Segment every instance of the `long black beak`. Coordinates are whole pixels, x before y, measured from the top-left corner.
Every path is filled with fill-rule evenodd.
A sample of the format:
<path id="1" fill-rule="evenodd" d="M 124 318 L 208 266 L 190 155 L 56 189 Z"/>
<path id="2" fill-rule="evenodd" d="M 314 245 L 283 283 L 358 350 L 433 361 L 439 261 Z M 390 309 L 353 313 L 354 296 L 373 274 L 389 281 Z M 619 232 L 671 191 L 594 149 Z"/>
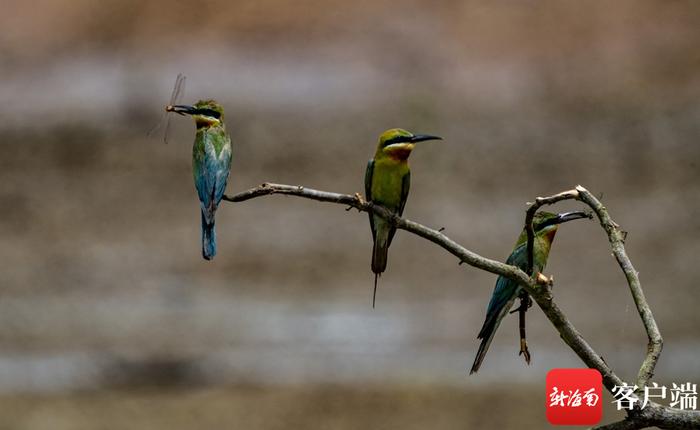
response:
<path id="1" fill-rule="evenodd" d="M 184 116 L 186 114 L 192 115 L 196 113 L 197 109 L 192 106 L 186 105 L 169 105 L 165 107 L 166 112 L 173 112 Z"/>
<path id="2" fill-rule="evenodd" d="M 578 219 L 587 218 L 592 219 L 592 214 L 588 212 L 579 211 L 570 212 L 562 213 L 558 214 L 554 224 L 559 224 L 570 221 Z"/>
<path id="3" fill-rule="evenodd" d="M 442 137 L 430 135 L 415 135 L 410 138 L 410 143 L 414 143 L 433 140 L 442 140 Z"/>

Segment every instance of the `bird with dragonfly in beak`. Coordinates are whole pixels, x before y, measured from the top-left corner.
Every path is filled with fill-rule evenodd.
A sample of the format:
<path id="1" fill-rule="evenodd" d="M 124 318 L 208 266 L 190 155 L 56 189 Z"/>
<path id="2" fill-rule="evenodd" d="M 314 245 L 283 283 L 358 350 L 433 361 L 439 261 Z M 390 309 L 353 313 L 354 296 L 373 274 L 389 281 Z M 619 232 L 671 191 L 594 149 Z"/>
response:
<path id="1" fill-rule="evenodd" d="M 193 176 L 200 203 L 202 240 L 202 255 L 204 259 L 209 260 L 213 259 L 217 251 L 215 224 L 215 214 L 219 204 L 223 197 L 229 176 L 232 157 L 231 140 L 224 123 L 224 110 L 221 104 L 212 99 L 199 101 L 193 105 L 170 105 L 166 106 L 166 112 L 172 112 L 182 115 L 189 115 L 195 120 L 196 130 L 192 156 Z"/>

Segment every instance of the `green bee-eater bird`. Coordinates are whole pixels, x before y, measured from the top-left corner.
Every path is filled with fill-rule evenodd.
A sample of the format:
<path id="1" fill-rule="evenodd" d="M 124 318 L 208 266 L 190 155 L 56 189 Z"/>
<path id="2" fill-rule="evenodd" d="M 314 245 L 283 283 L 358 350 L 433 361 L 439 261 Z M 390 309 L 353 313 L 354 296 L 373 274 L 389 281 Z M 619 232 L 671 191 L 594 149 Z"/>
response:
<path id="1" fill-rule="evenodd" d="M 470 372 L 470 374 L 478 371 L 481 365 L 497 329 L 502 320 L 509 311 L 520 294 L 522 289 L 516 282 L 500 275 L 488 306 L 485 321 L 478 335 L 478 339 L 482 340 Z M 587 213 L 581 211 L 556 214 L 542 211 L 535 214 L 533 218 L 533 229 L 535 234 L 533 244 L 533 274 L 543 271 L 547 261 L 551 246 L 559 224 L 572 220 L 590 217 Z M 527 233 L 524 228 L 516 243 L 513 251 L 505 263 L 519 267 L 523 271 L 527 270 Z"/>
<path id="2" fill-rule="evenodd" d="M 380 205 L 401 216 L 407 200 L 410 186 L 410 169 L 407 161 L 416 143 L 431 140 L 441 140 L 441 137 L 429 135 L 415 135 L 405 130 L 396 128 L 388 130 L 381 134 L 374 158 L 368 162 L 365 177 L 365 192 L 367 200 Z M 377 277 L 386 270 L 388 250 L 396 230 L 385 219 L 370 213 L 369 218 L 373 239 L 372 270 L 375 275 L 373 298 L 373 308 L 376 300 Z"/>
<path id="3" fill-rule="evenodd" d="M 184 105 L 167 106 L 165 111 L 190 115 L 194 118 L 197 130 L 193 148 L 193 171 L 194 181 L 200 202 L 202 239 L 202 254 L 204 259 L 211 260 L 216 254 L 215 213 L 224 193 L 229 175 L 232 156 L 231 147 L 231 141 L 224 124 L 224 109 L 219 103 L 213 100 L 200 100 L 194 106 Z"/>

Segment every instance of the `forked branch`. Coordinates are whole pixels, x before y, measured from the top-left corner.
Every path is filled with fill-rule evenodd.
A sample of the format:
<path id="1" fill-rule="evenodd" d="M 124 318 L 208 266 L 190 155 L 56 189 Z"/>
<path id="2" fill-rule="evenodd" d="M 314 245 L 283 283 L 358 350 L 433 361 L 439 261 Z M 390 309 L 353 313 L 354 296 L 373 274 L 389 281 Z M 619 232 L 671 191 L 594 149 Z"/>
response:
<path id="1" fill-rule="evenodd" d="M 529 275 L 517 267 L 484 257 L 463 247 L 439 231 L 400 217 L 383 207 L 364 200 L 360 194 L 349 195 L 316 190 L 300 186 L 267 183 L 231 196 L 224 196 L 224 200 L 231 202 L 240 202 L 267 195 L 280 194 L 339 204 L 383 217 L 397 228 L 413 233 L 436 244 L 469 265 L 514 280 L 526 290 L 536 302 L 567 344 L 588 367 L 597 369 L 602 375 L 604 384 L 610 392 L 615 385 L 622 385 L 622 381 L 587 342 L 553 300 L 552 289 L 553 280 L 541 274 Z M 648 350 L 639 372 L 636 385 L 643 387 L 652 376 L 662 348 L 662 338 L 642 290 L 637 273 L 626 254 L 624 246 L 625 234 L 610 217 L 605 207 L 585 188 L 578 186 L 574 189 L 547 197 L 538 197 L 526 212 L 525 224 L 528 235 L 528 272 L 532 271 L 532 254 L 534 235 L 532 220 L 536 211 L 541 207 L 565 200 L 578 200 L 589 206 L 596 215 L 607 234 L 613 253 L 626 277 L 631 292 L 649 338 Z M 638 408 L 629 411 L 625 420 L 600 427 L 614 429 L 636 429 L 654 425 L 663 428 L 700 428 L 700 411 L 684 411 L 663 406 L 652 401 L 642 410 Z"/>
<path id="2" fill-rule="evenodd" d="M 547 197 L 539 197 L 529 207 L 526 213 L 525 227 L 527 232 L 528 238 L 527 248 L 528 252 L 528 273 L 532 273 L 533 259 L 534 230 L 532 224 L 533 216 L 539 208 L 545 205 L 550 205 L 565 200 L 578 200 L 589 206 L 595 213 L 608 237 L 614 255 L 626 278 L 631 293 L 647 334 L 648 340 L 647 353 L 638 373 L 636 384 L 640 389 L 645 386 L 653 375 L 655 367 L 662 350 L 663 342 L 655 320 L 642 290 L 638 275 L 625 251 L 624 242 L 626 235 L 608 214 L 607 210 L 598 199 L 582 186 L 578 185 L 575 189 L 566 191 Z"/>

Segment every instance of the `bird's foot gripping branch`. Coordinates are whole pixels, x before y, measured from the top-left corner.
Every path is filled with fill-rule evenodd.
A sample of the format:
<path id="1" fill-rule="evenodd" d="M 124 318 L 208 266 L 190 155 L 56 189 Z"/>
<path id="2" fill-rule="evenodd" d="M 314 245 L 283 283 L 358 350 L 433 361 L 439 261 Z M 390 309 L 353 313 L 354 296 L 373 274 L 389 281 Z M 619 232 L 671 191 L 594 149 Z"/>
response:
<path id="1" fill-rule="evenodd" d="M 267 183 L 231 196 L 223 196 L 223 201 L 240 202 L 267 195 L 280 194 L 338 204 L 382 217 L 395 228 L 407 231 L 436 244 L 468 265 L 506 278 L 516 283 L 531 296 L 558 332 L 563 340 L 588 367 L 596 369 L 601 373 L 606 389 L 612 393 L 615 386 L 620 386 L 624 383 L 582 336 L 556 303 L 552 291 L 553 277 L 537 272 L 531 276 L 520 268 L 484 257 L 466 248 L 449 238 L 442 232 L 398 216 L 385 208 L 364 200 L 359 194 L 352 195 L 321 191 L 300 186 Z M 606 234 L 614 256 L 624 274 L 648 338 L 647 352 L 639 369 L 636 384 L 640 389 L 648 384 L 654 373 L 655 367 L 661 353 L 663 342 L 655 320 L 643 292 L 637 273 L 627 255 L 624 246 L 625 234 L 610 216 L 607 210 L 598 199 L 582 186 L 578 186 L 573 189 L 547 197 L 539 197 L 528 207 L 525 217 L 525 230 L 527 234 L 527 273 L 533 269 L 535 231 L 533 221 L 538 210 L 545 205 L 551 205 L 566 200 L 575 200 L 589 206 Z M 623 420 L 599 427 L 597 429 L 639 429 L 652 426 L 667 429 L 700 429 L 700 411 L 679 410 L 650 402 L 644 408 L 636 407 L 627 412 L 627 417 Z"/>

